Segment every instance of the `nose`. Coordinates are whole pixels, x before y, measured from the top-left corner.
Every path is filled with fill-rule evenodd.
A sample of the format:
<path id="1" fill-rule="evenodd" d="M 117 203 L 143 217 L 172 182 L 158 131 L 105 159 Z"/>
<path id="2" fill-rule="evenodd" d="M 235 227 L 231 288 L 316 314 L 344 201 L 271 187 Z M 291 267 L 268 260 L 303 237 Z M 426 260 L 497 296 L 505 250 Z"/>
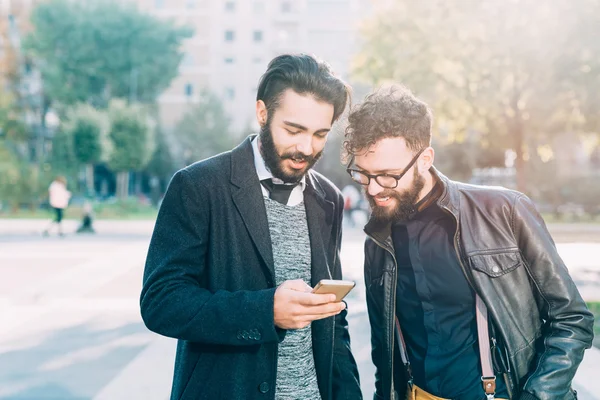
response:
<path id="1" fill-rule="evenodd" d="M 306 156 L 309 156 L 313 154 L 313 140 L 312 135 L 308 134 L 310 135 L 298 135 L 300 136 L 299 140 L 296 145 L 296 150 Z"/>
<path id="2" fill-rule="evenodd" d="M 371 196 L 373 197 L 384 191 L 384 188 L 383 188 L 379 185 L 375 179 L 371 178 L 369 183 L 367 186 L 367 193 Z"/>

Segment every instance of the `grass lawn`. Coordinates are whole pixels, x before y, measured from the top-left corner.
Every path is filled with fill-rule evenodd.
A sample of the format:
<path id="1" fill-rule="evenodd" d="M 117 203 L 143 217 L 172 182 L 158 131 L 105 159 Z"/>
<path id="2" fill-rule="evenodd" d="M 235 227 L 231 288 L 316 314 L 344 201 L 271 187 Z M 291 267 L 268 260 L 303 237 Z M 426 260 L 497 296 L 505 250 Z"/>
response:
<path id="1" fill-rule="evenodd" d="M 594 315 L 595 319 L 594 328 L 594 345 L 596 348 L 600 348 L 600 302 L 588 302 L 587 304 L 590 310 Z"/>
<path id="2" fill-rule="evenodd" d="M 109 204 L 102 203 L 94 205 L 94 212 L 95 219 L 132 220 L 155 220 L 159 210 L 149 205 L 143 205 L 130 203 L 120 204 Z M 37 209 L 33 210 L 27 209 L 21 209 L 16 211 L 12 211 L 0 212 L 0 219 L 4 218 L 11 219 L 50 219 L 54 215 L 52 210 L 44 209 Z M 64 219 L 81 219 L 83 213 L 81 206 L 69 206 L 64 213 Z"/>

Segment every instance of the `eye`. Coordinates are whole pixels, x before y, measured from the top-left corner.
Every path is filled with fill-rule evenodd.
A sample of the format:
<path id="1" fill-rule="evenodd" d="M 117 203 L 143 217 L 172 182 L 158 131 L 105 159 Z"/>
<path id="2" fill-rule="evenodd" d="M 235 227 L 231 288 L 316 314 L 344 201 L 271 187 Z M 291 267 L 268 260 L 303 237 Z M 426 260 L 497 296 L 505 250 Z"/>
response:
<path id="1" fill-rule="evenodd" d="M 294 135 L 301 133 L 301 131 L 292 131 L 286 128 L 285 129 L 289 134 Z"/>
<path id="2" fill-rule="evenodd" d="M 323 132 L 325 133 L 321 133 L 315 134 L 315 136 L 321 139 L 325 139 L 327 137 L 328 133 L 329 132 Z"/>

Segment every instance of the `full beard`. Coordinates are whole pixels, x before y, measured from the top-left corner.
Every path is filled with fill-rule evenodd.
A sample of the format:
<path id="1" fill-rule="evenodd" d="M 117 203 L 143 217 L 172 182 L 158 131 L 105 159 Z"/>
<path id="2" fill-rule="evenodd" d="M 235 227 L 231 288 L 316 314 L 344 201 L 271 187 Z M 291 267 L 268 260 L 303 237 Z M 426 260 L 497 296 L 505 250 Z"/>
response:
<path id="1" fill-rule="evenodd" d="M 275 145 L 270 127 L 270 123 L 266 123 L 260 130 L 260 151 L 266 166 L 273 176 L 287 183 L 298 183 L 302 178 L 316 163 L 322 157 L 323 151 L 313 155 L 308 156 L 299 152 L 288 152 L 280 155 Z M 304 161 L 307 163 L 304 169 L 296 171 L 287 172 L 283 167 L 283 162 L 287 159 L 292 159 Z"/>
<path id="2" fill-rule="evenodd" d="M 416 168 L 414 170 L 414 178 L 412 187 L 400 193 L 391 189 L 386 189 L 377 195 L 377 197 L 390 197 L 396 200 L 395 206 L 391 209 L 384 207 L 378 206 L 375 202 L 374 198 L 367 193 L 366 196 L 369 202 L 371 209 L 371 219 L 382 224 L 391 222 L 406 221 L 416 212 L 416 205 L 419 200 L 419 195 L 425 185 L 425 178 L 419 174 Z"/>

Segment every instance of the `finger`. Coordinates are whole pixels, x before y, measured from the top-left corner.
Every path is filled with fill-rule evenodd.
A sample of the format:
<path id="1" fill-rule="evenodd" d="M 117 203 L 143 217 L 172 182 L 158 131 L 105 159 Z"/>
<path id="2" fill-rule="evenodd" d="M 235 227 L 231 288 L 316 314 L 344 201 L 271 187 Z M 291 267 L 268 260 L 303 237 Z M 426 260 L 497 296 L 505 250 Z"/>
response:
<path id="1" fill-rule="evenodd" d="M 314 315 L 325 314 L 338 313 L 344 311 L 346 308 L 346 304 L 342 302 L 338 303 L 330 303 L 317 306 L 304 307 L 303 314 Z"/>
<path id="2" fill-rule="evenodd" d="M 299 314 L 310 315 L 318 315 L 323 314 L 338 313 L 344 310 L 346 307 L 345 303 L 341 302 L 337 303 L 329 303 L 321 305 L 315 306 L 305 306 L 298 309 Z"/>
<path id="3" fill-rule="evenodd" d="M 338 312 L 335 312 L 323 314 L 307 315 L 303 317 L 303 320 L 308 321 L 314 321 L 323 319 L 335 316 L 339 314 L 340 312 L 341 311 L 336 311 Z"/>
<path id="4" fill-rule="evenodd" d="M 281 285 L 287 289 L 303 292 L 311 291 L 312 289 L 306 282 L 300 279 L 296 280 L 292 280 L 286 281 Z"/>
<path id="5" fill-rule="evenodd" d="M 317 306 L 330 303 L 335 302 L 336 298 L 335 294 L 322 294 L 306 293 L 302 293 L 297 295 L 297 302 L 305 306 Z"/>

